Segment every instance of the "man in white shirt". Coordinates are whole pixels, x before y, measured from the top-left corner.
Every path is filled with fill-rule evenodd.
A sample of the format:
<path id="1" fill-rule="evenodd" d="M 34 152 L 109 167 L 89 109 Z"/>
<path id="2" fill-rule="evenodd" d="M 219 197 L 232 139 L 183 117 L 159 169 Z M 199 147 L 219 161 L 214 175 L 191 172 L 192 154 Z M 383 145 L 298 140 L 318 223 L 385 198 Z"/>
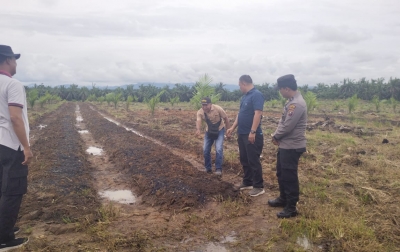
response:
<path id="1" fill-rule="evenodd" d="M 20 58 L 20 54 L 14 54 L 10 46 L 0 45 L 0 198 L 0 251 L 4 251 L 24 245 L 28 240 L 24 238 L 15 238 L 15 234 L 19 229 L 15 226 L 23 196 L 27 191 L 27 185 L 28 165 L 33 156 L 29 143 L 29 126 L 27 114 L 27 106 L 25 89 L 22 83 L 12 77 L 16 72 L 17 65 L 16 60 Z"/>

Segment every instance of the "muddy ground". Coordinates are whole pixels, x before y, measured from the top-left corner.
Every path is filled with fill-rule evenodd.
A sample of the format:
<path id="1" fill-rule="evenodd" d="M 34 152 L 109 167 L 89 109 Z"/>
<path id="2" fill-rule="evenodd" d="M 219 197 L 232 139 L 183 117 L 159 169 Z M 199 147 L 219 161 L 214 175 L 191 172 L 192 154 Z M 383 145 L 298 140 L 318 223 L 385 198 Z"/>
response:
<path id="1" fill-rule="evenodd" d="M 162 146 L 111 122 L 85 104 L 65 103 L 55 111 L 40 118 L 32 129 L 31 142 L 35 158 L 29 168 L 29 193 L 25 195 L 18 224 L 22 230 L 19 237 L 30 236 L 30 242 L 22 251 L 243 251 L 256 250 L 263 251 L 267 248 L 282 248 L 282 242 L 270 243 L 281 239 L 276 238 L 278 223 L 274 216 L 274 211 L 266 211 L 266 200 L 273 196 L 268 192 L 265 197 L 253 199 L 246 195 L 235 190 L 234 185 L 240 184 L 240 178 L 237 174 L 238 168 L 227 170 L 222 179 L 218 176 L 206 174 L 198 165 L 203 159 L 194 160 L 183 155 L 193 149 L 183 150 L 181 155 L 168 146 Z M 108 189 L 122 189 L 132 191 L 136 197 L 136 203 L 123 204 L 102 198 L 98 193 Z M 98 157 L 85 152 L 91 146 L 95 146 L 103 149 L 103 155 Z M 79 134 L 79 130 L 88 130 L 89 134 Z M 83 121 L 77 121 L 78 111 Z M 190 153 L 195 159 L 198 154 Z"/>
<path id="2" fill-rule="evenodd" d="M 128 112 L 122 108 L 115 109 L 88 103 L 66 103 L 53 112 L 40 116 L 32 127 L 32 146 L 35 158 L 29 169 L 29 192 L 24 198 L 18 224 L 22 230 L 20 236 L 30 236 L 30 242 L 22 251 L 305 251 L 394 251 L 399 238 L 397 199 L 388 197 L 399 192 L 398 183 L 389 179 L 398 177 L 397 167 L 398 153 L 395 148 L 400 141 L 400 135 L 395 127 L 375 127 L 354 125 L 348 120 L 325 116 L 311 116 L 308 125 L 309 151 L 303 155 L 300 164 L 301 198 L 299 204 L 300 216 L 286 221 L 277 220 L 276 215 L 277 210 L 267 206 L 267 199 L 277 196 L 278 190 L 275 174 L 275 148 L 266 137 L 262 156 L 263 172 L 266 191 L 264 195 L 254 198 L 234 190 L 234 186 L 240 184 L 242 173 L 238 158 L 236 138 L 224 142 L 225 155 L 222 177 L 206 174 L 203 169 L 202 137 L 195 137 L 195 114 L 193 110 L 181 110 L 174 108 L 156 111 L 154 118 L 147 110 L 136 109 Z M 135 200 L 128 204 L 103 198 L 102 193 L 115 190 L 125 190 L 133 193 Z M 263 129 L 265 135 L 272 133 L 278 123 L 280 112 L 264 112 Z M 88 147 L 102 148 L 101 156 L 92 155 L 87 152 Z M 229 109 L 228 114 L 232 121 L 238 111 Z M 382 144 L 382 137 L 388 138 L 389 144 Z"/>

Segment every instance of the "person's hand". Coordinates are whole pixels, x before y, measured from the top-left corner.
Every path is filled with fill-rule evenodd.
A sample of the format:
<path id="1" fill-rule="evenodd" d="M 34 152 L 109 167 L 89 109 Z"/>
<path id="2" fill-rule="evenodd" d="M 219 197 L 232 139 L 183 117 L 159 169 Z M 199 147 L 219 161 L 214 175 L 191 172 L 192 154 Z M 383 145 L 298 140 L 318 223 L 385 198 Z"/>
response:
<path id="1" fill-rule="evenodd" d="M 25 148 L 24 146 L 24 156 L 25 158 L 23 162 L 21 163 L 24 165 L 28 165 L 31 161 L 33 157 L 33 154 L 30 148 L 31 147 Z"/>
<path id="2" fill-rule="evenodd" d="M 254 144 L 255 140 L 255 135 L 257 134 L 254 134 L 250 133 L 248 139 L 248 141 L 252 144 Z"/>
<path id="3" fill-rule="evenodd" d="M 273 144 L 278 146 L 279 144 L 279 143 L 272 135 L 272 139 L 271 140 Z"/>
<path id="4" fill-rule="evenodd" d="M 232 135 L 233 129 L 234 128 L 229 128 L 228 130 L 227 128 L 226 135 L 229 139 Z"/>

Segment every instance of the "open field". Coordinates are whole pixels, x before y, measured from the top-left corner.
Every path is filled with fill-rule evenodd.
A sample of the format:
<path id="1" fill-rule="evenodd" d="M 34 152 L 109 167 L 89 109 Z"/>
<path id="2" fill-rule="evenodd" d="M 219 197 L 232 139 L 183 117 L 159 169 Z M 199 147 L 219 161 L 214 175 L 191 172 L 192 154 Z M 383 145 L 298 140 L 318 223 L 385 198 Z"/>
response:
<path id="1" fill-rule="evenodd" d="M 305 251 L 397 251 L 400 246 L 399 201 L 400 185 L 399 154 L 400 133 L 396 116 L 390 109 L 383 106 L 381 112 L 375 112 L 372 104 L 361 104 L 360 110 L 348 116 L 344 104 L 335 111 L 333 102 L 324 102 L 310 115 L 307 134 L 308 150 L 301 159 L 299 168 L 301 196 L 298 206 L 301 216 L 286 220 L 278 220 L 275 215 L 278 210 L 266 206 L 268 199 L 277 196 L 278 190 L 275 174 L 276 147 L 266 138 L 262 157 L 266 194 L 253 198 L 233 190 L 241 181 L 241 169 L 238 158 L 237 144 L 235 139 L 225 141 L 223 174 L 222 178 L 202 172 L 202 139 L 195 136 L 195 112 L 188 104 L 182 103 L 173 106 L 162 104 L 152 117 L 144 104 L 133 104 L 128 112 L 122 104 L 115 109 L 107 104 L 70 102 L 51 109 L 35 119 L 32 135 L 33 150 L 36 157 L 30 168 L 29 192 L 24 198 L 19 224 L 24 234 L 30 236 L 31 242 L 22 250 L 31 251 Z M 135 202 L 123 204 L 101 198 L 99 194 L 111 190 L 131 190 L 136 196 Z M 265 135 L 272 133 L 278 122 L 281 110 L 279 105 L 275 108 L 266 107 L 262 124 Z M 232 121 L 238 108 L 237 102 L 222 103 Z M 86 151 L 90 146 L 103 149 L 102 155 L 90 155 Z M 389 142 L 382 144 L 384 138 Z"/>

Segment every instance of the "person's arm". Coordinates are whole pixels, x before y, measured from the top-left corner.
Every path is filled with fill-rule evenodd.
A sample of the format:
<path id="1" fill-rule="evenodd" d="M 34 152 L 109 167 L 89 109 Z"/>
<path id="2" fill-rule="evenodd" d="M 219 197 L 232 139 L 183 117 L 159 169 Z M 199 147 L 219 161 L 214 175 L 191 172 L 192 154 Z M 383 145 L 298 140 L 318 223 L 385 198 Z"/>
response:
<path id="1" fill-rule="evenodd" d="M 196 135 L 200 135 L 201 133 L 201 125 L 202 119 L 199 113 L 197 113 L 196 126 Z"/>
<path id="2" fill-rule="evenodd" d="M 255 132 L 260 124 L 261 120 L 261 118 L 263 111 L 259 110 L 255 110 L 254 114 L 253 121 L 251 129 L 251 131 Z M 250 133 L 248 139 L 250 143 L 254 144 L 255 140 L 255 133 Z"/>
<path id="3" fill-rule="evenodd" d="M 296 104 L 290 104 L 288 107 L 288 111 L 287 111 L 285 120 L 281 122 L 273 135 L 273 137 L 277 142 L 288 134 L 294 129 L 298 122 L 301 117 L 305 111 L 305 108 Z"/>
<path id="4" fill-rule="evenodd" d="M 230 124 L 229 119 L 230 118 L 226 117 L 225 116 L 224 121 L 226 129 L 229 129 L 230 128 Z"/>
<path id="5" fill-rule="evenodd" d="M 232 133 L 236 128 L 238 124 L 238 115 L 237 115 L 235 120 L 232 126 L 229 128 L 228 129 L 226 133 L 227 137 L 231 137 Z"/>
<path id="6" fill-rule="evenodd" d="M 221 107 L 219 110 L 220 117 L 224 120 L 225 125 L 225 129 L 229 129 L 230 127 L 230 123 L 226 113 Z"/>
<path id="7" fill-rule="evenodd" d="M 27 138 L 26 131 L 24 123 L 22 116 L 22 108 L 15 106 L 9 106 L 9 110 L 11 122 L 15 133 L 24 149 L 25 161 L 21 164 L 27 165 L 30 161 L 30 160 L 33 156 L 32 152 L 30 148 L 28 139 Z"/>

